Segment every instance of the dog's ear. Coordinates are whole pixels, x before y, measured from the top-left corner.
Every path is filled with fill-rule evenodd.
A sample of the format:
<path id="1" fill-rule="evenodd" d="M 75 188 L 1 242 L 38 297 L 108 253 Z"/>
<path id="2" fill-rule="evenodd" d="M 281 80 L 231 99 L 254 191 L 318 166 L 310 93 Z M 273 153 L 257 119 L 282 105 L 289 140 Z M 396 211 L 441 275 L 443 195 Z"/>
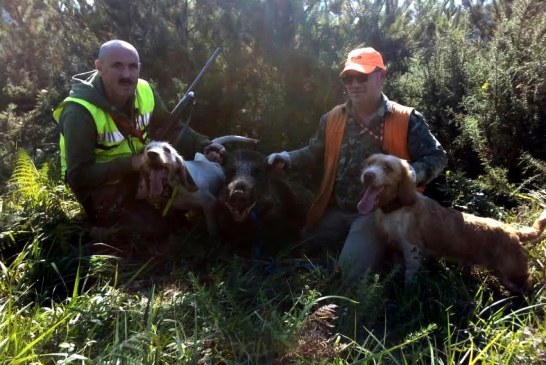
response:
<path id="1" fill-rule="evenodd" d="M 415 177 L 415 173 L 412 168 L 407 161 L 401 160 L 402 164 L 401 173 L 400 179 L 401 178 L 398 188 L 398 197 L 402 204 L 403 205 L 412 205 L 417 199 L 417 195 Z"/>
<path id="2" fill-rule="evenodd" d="M 176 156 L 176 172 L 182 184 L 188 191 L 193 192 L 198 190 L 198 188 L 188 171 L 185 165 L 183 158 L 180 156 Z"/>
<path id="3" fill-rule="evenodd" d="M 147 198 L 149 192 L 148 179 L 146 178 L 146 174 L 142 173 L 141 172 L 139 179 L 138 187 L 136 197 L 137 200 L 142 200 Z"/>

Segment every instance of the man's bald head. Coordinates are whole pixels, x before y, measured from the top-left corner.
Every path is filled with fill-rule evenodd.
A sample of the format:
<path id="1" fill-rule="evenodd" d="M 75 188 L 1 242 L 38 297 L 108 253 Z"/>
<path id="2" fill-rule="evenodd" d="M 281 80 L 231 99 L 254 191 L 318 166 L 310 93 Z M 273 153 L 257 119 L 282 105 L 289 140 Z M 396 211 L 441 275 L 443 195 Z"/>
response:
<path id="1" fill-rule="evenodd" d="M 110 40 L 101 45 L 98 56 L 98 60 L 104 61 L 108 56 L 110 54 L 115 51 L 122 49 L 132 52 L 136 55 L 137 59 L 139 59 L 138 51 L 136 49 L 133 45 L 125 41 L 121 40 Z"/>
<path id="2" fill-rule="evenodd" d="M 100 48 L 98 58 L 95 62 L 95 67 L 100 74 L 101 79 L 108 98 L 113 105 L 119 108 L 123 108 L 130 100 L 134 96 L 140 71 L 140 65 L 138 53 L 134 46 L 127 42 L 119 40 L 112 40 L 103 44 Z"/>

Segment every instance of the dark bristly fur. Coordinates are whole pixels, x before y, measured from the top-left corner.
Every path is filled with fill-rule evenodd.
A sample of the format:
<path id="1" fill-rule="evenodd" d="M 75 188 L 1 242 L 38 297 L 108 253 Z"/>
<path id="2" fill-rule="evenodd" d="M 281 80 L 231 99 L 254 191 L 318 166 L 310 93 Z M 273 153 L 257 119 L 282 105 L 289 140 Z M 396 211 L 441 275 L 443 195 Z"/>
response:
<path id="1" fill-rule="evenodd" d="M 226 176 L 224 187 L 219 195 L 218 214 L 219 224 L 222 237 L 234 245 L 249 249 L 252 243 L 263 241 L 265 251 L 272 253 L 284 248 L 283 243 L 299 238 L 299 232 L 305 221 L 305 216 L 312 194 L 299 184 L 271 169 L 267 164 L 265 155 L 257 151 L 244 149 L 239 149 L 225 155 L 224 169 Z"/>

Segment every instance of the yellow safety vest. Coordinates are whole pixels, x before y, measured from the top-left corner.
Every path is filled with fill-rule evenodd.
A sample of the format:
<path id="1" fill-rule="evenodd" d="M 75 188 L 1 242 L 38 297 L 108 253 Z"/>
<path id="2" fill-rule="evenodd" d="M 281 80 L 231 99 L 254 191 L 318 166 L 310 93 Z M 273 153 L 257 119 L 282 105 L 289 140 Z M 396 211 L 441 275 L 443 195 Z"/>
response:
<path id="1" fill-rule="evenodd" d="M 112 160 L 118 157 L 132 155 L 133 153 L 139 153 L 144 149 L 144 142 L 147 137 L 146 128 L 150 121 L 155 104 L 152 88 L 145 80 L 139 79 L 137 84 L 135 102 L 135 108 L 138 112 L 136 119 L 136 129 L 143 133 L 143 140 L 131 135 L 125 136 L 119 131 L 111 115 L 103 109 L 83 99 L 74 97 L 68 97 L 62 101 L 60 105 L 54 110 L 53 115 L 54 119 L 59 122 L 62 111 L 68 102 L 75 102 L 84 106 L 89 112 L 95 122 L 97 133 L 97 139 L 95 147 L 95 161 L 98 163 L 104 163 Z M 67 170 L 66 159 L 65 143 L 63 134 L 61 132 L 59 144 L 60 146 L 62 173 L 64 177 Z M 131 148 L 131 144 L 134 148 L 134 152 Z"/>

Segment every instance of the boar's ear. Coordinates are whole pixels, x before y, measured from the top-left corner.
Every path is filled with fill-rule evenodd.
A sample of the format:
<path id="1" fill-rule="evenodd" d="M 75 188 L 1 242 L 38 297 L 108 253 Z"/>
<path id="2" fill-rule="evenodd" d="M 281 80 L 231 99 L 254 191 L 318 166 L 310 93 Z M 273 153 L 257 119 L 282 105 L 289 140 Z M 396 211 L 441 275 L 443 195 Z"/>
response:
<path id="1" fill-rule="evenodd" d="M 188 171 L 185 165 L 183 158 L 179 156 L 176 156 L 176 171 L 181 183 L 188 191 L 193 192 L 198 190 L 198 188 Z"/>
<path id="2" fill-rule="evenodd" d="M 400 181 L 398 187 L 398 197 L 402 205 L 412 205 L 416 201 L 417 197 L 416 185 L 415 180 L 415 173 L 412 168 L 407 161 L 401 160 L 402 164 L 401 169 Z"/>

